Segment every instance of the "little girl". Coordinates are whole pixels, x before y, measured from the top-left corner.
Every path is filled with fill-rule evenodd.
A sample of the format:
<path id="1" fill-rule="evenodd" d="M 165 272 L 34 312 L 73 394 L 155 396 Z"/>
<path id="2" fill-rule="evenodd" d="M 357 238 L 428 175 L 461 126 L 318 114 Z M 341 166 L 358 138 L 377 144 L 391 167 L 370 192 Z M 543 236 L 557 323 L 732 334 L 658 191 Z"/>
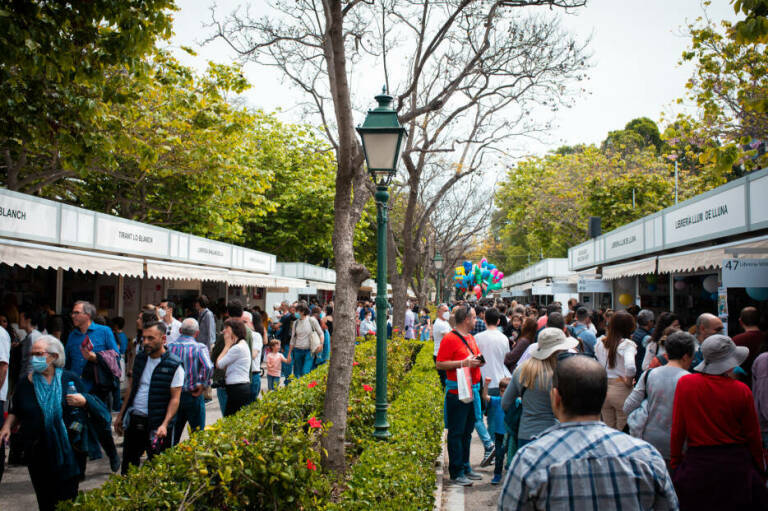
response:
<path id="1" fill-rule="evenodd" d="M 271 391 L 275 389 L 275 387 L 279 386 L 281 375 L 282 363 L 290 364 L 291 360 L 290 354 L 287 360 L 280 351 L 280 340 L 274 339 L 269 344 L 269 351 L 266 356 L 268 390 Z"/>

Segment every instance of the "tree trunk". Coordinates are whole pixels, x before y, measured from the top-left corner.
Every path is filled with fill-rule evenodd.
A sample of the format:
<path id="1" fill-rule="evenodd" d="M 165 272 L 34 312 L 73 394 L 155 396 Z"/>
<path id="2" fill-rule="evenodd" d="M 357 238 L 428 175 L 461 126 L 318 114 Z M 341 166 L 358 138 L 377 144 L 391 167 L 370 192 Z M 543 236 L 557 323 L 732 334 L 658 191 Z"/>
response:
<path id="1" fill-rule="evenodd" d="M 404 324 L 407 296 L 407 282 L 402 275 L 393 274 L 397 271 L 395 269 L 390 276 L 392 288 L 393 312 L 393 329 L 398 328 L 405 335 Z"/>

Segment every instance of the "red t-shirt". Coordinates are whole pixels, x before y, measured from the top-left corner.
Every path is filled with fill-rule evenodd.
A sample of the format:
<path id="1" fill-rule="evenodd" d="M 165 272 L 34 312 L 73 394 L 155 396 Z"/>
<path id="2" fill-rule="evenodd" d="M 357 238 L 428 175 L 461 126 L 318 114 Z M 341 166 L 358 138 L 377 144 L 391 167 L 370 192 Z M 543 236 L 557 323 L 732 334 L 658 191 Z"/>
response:
<path id="1" fill-rule="evenodd" d="M 459 336 L 453 330 L 443 337 L 436 358 L 437 361 L 455 361 L 464 360 L 471 355 L 479 355 L 480 351 L 473 336 L 468 334 L 463 336 L 472 351 L 471 353 Z M 479 367 L 469 368 L 473 384 L 478 384 L 481 380 L 481 372 Z M 446 370 L 446 378 L 452 381 L 456 381 L 456 369 Z M 451 393 L 458 394 L 457 390 L 450 390 Z"/>
<path id="2" fill-rule="evenodd" d="M 683 446 L 686 441 L 689 447 L 743 444 L 749 448 L 757 467 L 763 468 L 762 440 L 752 393 L 746 385 L 727 376 L 696 373 L 684 376 L 678 380 L 675 392 L 673 410 L 673 421 L 671 431 L 671 465 L 675 469 L 683 459 Z"/>

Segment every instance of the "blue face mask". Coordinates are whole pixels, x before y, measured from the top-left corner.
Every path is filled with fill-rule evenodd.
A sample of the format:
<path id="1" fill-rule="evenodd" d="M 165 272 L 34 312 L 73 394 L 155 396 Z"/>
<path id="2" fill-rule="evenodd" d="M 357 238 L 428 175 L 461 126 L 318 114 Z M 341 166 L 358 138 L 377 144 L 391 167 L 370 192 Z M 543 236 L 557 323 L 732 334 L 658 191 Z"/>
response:
<path id="1" fill-rule="evenodd" d="M 300 314 L 297 312 L 295 312 L 294 315 L 296 319 L 300 319 Z"/>
<path id="2" fill-rule="evenodd" d="M 33 356 L 31 359 L 31 366 L 34 372 L 41 373 L 46 370 L 49 364 L 47 363 L 46 356 Z"/>

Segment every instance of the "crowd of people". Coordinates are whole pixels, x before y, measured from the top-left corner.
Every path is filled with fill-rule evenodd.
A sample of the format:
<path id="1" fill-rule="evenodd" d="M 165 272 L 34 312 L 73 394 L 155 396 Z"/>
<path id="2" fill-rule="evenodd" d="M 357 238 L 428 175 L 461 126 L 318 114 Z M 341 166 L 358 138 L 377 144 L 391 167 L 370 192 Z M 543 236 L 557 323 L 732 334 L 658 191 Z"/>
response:
<path id="1" fill-rule="evenodd" d="M 432 328 L 435 365 L 445 388 L 444 414 L 451 484 L 469 486 L 483 477 L 470 465 L 471 434 L 475 430 L 485 449 L 480 466 L 495 464 L 491 485 L 503 484 L 498 505 L 499 510 L 538 509 L 692 509 L 768 509 L 766 458 L 768 454 L 768 338 L 761 328 L 760 312 L 752 306 L 742 309 L 739 321 L 742 331 L 732 339 L 723 333 L 723 322 L 715 315 L 704 313 L 686 330 L 675 314 L 637 308 L 589 311 L 574 299 L 565 308 L 557 302 L 544 307 L 490 301 L 439 306 Z"/>
<path id="2" fill-rule="evenodd" d="M 248 310 L 235 300 L 213 310 L 203 294 L 194 301 L 194 308 L 181 313 L 179 306 L 167 299 L 143 306 L 136 319 L 136 337 L 130 340 L 124 331 L 125 321 L 123 317 L 105 318 L 87 300 L 73 303 L 68 322 L 48 309 L 23 305 L 0 315 L 0 410 L 8 410 L 7 419 L 0 413 L 0 480 L 5 466 L 5 445 L 9 444 L 8 463 L 27 467 L 40 510 L 54 510 L 58 502 L 74 498 L 85 476 L 87 461 L 108 456 L 111 470 L 125 474 L 131 466 L 139 465 L 143 456 L 152 457 L 180 441 L 187 424 L 192 431 L 206 427 L 206 401 L 212 401 L 214 388 L 222 414 L 227 417 L 260 397 L 262 371 L 266 371 L 268 391 L 304 375 L 328 361 L 333 323 L 333 303 L 321 309 L 317 303 L 283 302 L 269 316 L 257 307 Z M 111 430 L 123 438 L 121 456 Z"/>

